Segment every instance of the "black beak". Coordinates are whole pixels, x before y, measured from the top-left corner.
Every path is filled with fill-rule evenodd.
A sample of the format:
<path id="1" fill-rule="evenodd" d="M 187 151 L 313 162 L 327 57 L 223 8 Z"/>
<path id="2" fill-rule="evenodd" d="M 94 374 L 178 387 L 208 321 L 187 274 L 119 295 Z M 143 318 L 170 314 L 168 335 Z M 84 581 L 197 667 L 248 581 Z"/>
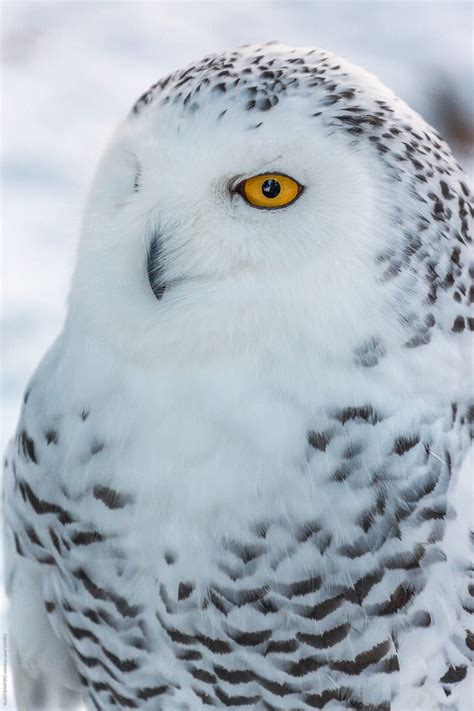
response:
<path id="1" fill-rule="evenodd" d="M 166 284 L 164 282 L 164 274 L 163 255 L 158 234 L 151 239 L 147 257 L 147 270 L 150 287 L 157 300 L 161 300 L 162 297 L 166 288 Z"/>

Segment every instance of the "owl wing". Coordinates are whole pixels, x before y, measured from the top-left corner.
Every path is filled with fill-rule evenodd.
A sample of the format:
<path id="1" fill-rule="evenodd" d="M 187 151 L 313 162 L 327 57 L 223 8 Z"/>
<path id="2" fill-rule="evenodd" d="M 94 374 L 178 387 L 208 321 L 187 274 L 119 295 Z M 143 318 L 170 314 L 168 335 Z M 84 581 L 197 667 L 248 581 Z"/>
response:
<path id="1" fill-rule="evenodd" d="M 39 559 L 32 556 L 26 541 L 31 545 L 40 541 L 34 530 L 34 521 L 26 520 L 15 505 L 15 500 L 18 495 L 18 476 L 28 477 L 28 471 L 15 450 L 15 444 L 11 440 L 4 461 L 4 498 L 6 505 L 4 529 L 5 572 L 7 593 L 9 598 L 8 623 L 10 642 L 10 653 L 17 706 L 20 710 L 31 711 L 41 708 L 50 710 L 73 709 L 81 702 L 79 681 L 66 644 L 55 631 L 49 619 L 51 611 L 50 603 L 45 599 L 45 587 L 49 557 L 45 554 Z M 36 476 L 46 476 L 46 472 L 40 470 Z M 33 518 L 37 515 L 32 509 Z"/>

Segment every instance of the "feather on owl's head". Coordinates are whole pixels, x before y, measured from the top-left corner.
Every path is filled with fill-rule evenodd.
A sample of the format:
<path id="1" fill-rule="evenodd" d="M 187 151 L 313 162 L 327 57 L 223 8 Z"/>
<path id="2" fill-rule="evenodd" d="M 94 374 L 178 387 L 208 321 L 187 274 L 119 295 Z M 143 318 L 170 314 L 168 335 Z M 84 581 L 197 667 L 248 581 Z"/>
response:
<path id="1" fill-rule="evenodd" d="M 153 363 L 156 358 L 211 358 L 215 354 L 296 348 L 336 359 L 375 365 L 379 357 L 391 349 L 428 343 L 436 323 L 448 331 L 455 316 L 452 295 L 441 294 L 441 281 L 461 267 L 459 258 L 447 264 L 442 250 L 446 232 L 457 231 L 460 252 L 468 245 L 466 219 L 469 192 L 448 148 L 431 128 L 371 75 L 322 50 L 269 44 L 212 55 L 159 81 L 139 99 L 102 160 L 88 206 L 70 302 L 70 311 L 108 344 Z"/>

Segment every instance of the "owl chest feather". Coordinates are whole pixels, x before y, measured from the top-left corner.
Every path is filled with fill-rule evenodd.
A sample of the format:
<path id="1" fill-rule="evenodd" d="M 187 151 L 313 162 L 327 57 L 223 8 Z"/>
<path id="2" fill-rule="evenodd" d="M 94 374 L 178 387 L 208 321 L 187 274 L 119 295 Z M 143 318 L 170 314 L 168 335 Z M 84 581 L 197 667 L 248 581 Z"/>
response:
<path id="1" fill-rule="evenodd" d="M 94 398 L 74 395 L 74 407 L 41 414 L 41 393 L 31 391 L 17 439 L 16 470 L 17 544 L 45 566 L 45 598 L 61 634 L 69 641 L 84 683 L 99 705 L 107 695 L 127 706 L 173 709 L 184 703 L 265 708 L 322 708 L 325 703 L 373 703 L 383 710 L 400 688 L 401 674 L 423 676 L 398 653 L 408 632 L 416 630 L 419 639 L 444 649 L 445 639 L 430 636 L 434 618 L 442 627 L 445 615 L 434 591 L 449 567 L 443 544 L 445 525 L 455 515 L 448 507 L 447 493 L 463 426 L 458 409 L 420 411 L 415 405 L 398 414 L 365 401 L 306 410 L 280 392 L 260 390 L 257 408 L 250 396 L 252 387 L 235 381 L 227 391 L 198 382 L 191 387 L 163 381 L 159 396 L 131 407 L 124 395 L 111 395 L 106 409 L 94 409 Z M 457 582 L 442 583 L 454 601 Z M 371 681 L 367 688 L 354 681 L 360 677 Z M 50 476 L 34 477 L 38 466 Z"/>

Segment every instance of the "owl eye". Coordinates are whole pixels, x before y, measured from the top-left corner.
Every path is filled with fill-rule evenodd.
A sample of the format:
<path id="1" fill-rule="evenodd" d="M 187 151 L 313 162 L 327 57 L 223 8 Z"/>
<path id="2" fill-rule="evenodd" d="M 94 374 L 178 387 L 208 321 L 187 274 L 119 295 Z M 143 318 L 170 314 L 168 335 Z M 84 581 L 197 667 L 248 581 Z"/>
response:
<path id="1" fill-rule="evenodd" d="M 295 180 L 287 175 L 276 173 L 266 173 L 248 178 L 240 183 L 236 189 L 250 205 L 258 208 L 269 209 L 281 208 L 289 205 L 295 201 L 300 195 L 304 187 Z"/>

